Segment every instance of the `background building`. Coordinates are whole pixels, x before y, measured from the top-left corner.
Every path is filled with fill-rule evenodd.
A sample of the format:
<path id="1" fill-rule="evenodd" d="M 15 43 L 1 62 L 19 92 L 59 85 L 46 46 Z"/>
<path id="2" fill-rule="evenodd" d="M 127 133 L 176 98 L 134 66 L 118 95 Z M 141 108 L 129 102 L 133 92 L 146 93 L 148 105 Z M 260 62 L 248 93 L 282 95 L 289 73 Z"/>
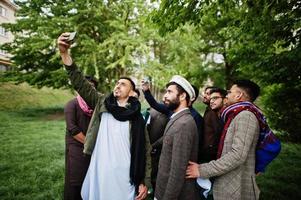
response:
<path id="1" fill-rule="evenodd" d="M 11 67 L 9 67 L 11 64 L 10 59 L 11 55 L 1 49 L 1 45 L 5 43 L 13 41 L 13 36 L 10 32 L 6 31 L 4 27 L 1 26 L 4 23 L 14 23 L 16 19 L 15 17 L 15 13 L 18 7 L 9 0 L 0 0 L 0 72 L 1 71 L 7 70 Z"/>

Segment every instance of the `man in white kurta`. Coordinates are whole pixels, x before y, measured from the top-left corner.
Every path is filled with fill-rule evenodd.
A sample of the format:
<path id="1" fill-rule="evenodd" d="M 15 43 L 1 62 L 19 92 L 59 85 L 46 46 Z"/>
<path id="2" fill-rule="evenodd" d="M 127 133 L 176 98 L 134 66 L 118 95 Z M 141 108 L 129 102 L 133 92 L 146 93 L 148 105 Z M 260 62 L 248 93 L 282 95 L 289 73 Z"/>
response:
<path id="1" fill-rule="evenodd" d="M 135 84 L 129 77 L 122 77 L 116 82 L 112 93 L 107 96 L 102 95 L 94 88 L 90 85 L 72 59 L 68 50 L 71 44 L 68 39 L 71 33 L 62 33 L 58 39 L 59 52 L 72 85 L 81 96 L 94 111 L 85 138 L 84 153 L 88 154 L 92 154 L 90 165 L 83 184 L 81 193 L 84 200 L 124 200 L 131 199 L 142 200 L 146 198 L 147 193 L 147 189 L 144 184 L 145 170 L 145 146 L 144 121 L 140 111 L 141 105 L 138 99 L 133 97 L 135 88 Z"/>
<path id="2" fill-rule="evenodd" d="M 133 200 L 135 193 L 135 187 L 130 184 L 130 178 L 129 174 L 131 157 L 130 152 L 130 144 L 129 121 L 122 122 L 117 120 L 109 113 L 102 113 L 101 121 L 95 148 L 92 154 L 90 165 L 83 184 L 81 193 L 84 200 Z"/>

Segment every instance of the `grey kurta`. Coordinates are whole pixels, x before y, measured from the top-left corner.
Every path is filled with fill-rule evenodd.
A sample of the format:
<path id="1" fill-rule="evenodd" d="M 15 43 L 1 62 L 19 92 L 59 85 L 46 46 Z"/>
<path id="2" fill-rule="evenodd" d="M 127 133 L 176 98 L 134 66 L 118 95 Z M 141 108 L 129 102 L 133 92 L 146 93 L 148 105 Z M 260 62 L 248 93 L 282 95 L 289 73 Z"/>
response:
<path id="1" fill-rule="evenodd" d="M 215 176 L 219 176 L 215 180 L 213 187 L 213 195 L 215 200 L 254 200 L 259 198 L 259 192 L 255 179 L 255 151 L 259 134 L 259 124 L 255 115 L 249 111 L 242 111 L 233 119 L 227 131 L 222 152 L 221 158 L 218 159 L 205 164 L 200 164 L 200 171 L 201 177 L 206 178 Z"/>
<path id="2" fill-rule="evenodd" d="M 185 175 L 189 160 L 196 162 L 197 161 L 198 145 L 198 134 L 196 124 L 191 115 L 190 111 L 186 109 L 176 114 L 168 123 L 165 130 L 164 134 L 163 145 L 162 151 L 159 163 L 159 169 L 158 173 L 156 186 L 155 197 L 159 200 L 193 200 L 197 199 L 198 194 L 195 183 L 195 179 L 185 179 Z"/>

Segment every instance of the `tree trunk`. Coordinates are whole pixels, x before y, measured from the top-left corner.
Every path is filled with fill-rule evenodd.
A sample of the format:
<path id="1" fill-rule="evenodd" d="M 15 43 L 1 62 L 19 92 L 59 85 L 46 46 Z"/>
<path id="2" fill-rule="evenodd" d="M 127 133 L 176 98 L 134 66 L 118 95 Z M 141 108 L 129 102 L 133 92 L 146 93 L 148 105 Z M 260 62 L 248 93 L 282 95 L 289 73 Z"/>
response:
<path id="1" fill-rule="evenodd" d="M 229 89 L 233 83 L 233 82 L 235 79 L 233 71 L 234 66 L 227 60 L 227 56 L 226 53 L 223 53 L 223 55 L 225 63 L 225 85 L 227 89 Z"/>

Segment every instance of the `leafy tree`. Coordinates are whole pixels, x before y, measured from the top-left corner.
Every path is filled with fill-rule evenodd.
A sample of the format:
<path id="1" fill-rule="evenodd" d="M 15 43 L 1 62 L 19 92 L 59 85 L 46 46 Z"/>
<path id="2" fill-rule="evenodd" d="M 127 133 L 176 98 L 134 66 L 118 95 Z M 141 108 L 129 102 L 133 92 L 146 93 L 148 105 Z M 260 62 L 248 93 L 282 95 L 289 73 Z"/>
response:
<path id="1" fill-rule="evenodd" d="M 235 37 L 240 33 L 237 30 L 240 24 L 239 20 L 238 20 L 244 9 L 238 2 L 234 1 L 225 2 L 215 1 L 162 1 L 160 9 L 158 12 L 154 12 L 152 19 L 155 22 L 160 26 L 160 33 L 164 35 L 175 30 L 179 27 L 181 27 L 186 23 L 193 23 L 197 28 L 196 34 L 200 37 L 198 42 L 202 44 L 198 54 L 204 54 L 207 59 L 209 55 L 216 54 L 223 55 L 224 63 L 223 65 L 215 63 L 211 61 L 208 66 L 203 66 L 204 70 L 209 72 L 208 75 L 220 86 L 223 84 L 230 85 L 237 75 L 236 70 L 236 63 L 231 58 L 231 52 L 236 43 Z"/>
<path id="2" fill-rule="evenodd" d="M 63 32 L 77 31 L 76 45 L 71 50 L 74 60 L 82 69 L 86 73 L 94 75 L 100 80 L 103 92 L 109 90 L 112 81 L 121 75 L 127 75 L 132 73 L 135 66 L 136 58 L 132 56 L 144 47 L 143 41 L 138 33 L 139 28 L 139 22 L 141 13 L 146 14 L 147 10 L 144 6 L 144 1 L 103 1 L 99 0 L 89 1 L 84 0 L 70 1 L 62 1 L 54 0 L 44 1 L 40 0 L 32 1 L 23 1 L 14 1 L 20 8 L 17 13 L 18 19 L 16 24 L 7 24 L 6 26 L 15 36 L 15 41 L 5 47 L 13 56 L 14 70 L 6 75 L 12 77 L 15 81 L 22 82 L 26 81 L 31 84 L 39 87 L 48 86 L 57 88 L 67 86 L 67 81 L 66 74 L 61 66 L 60 58 L 56 49 L 56 38 Z"/>
<path id="3" fill-rule="evenodd" d="M 158 34 L 153 36 L 152 44 L 153 48 L 154 58 L 150 58 L 144 67 L 144 72 L 149 75 L 156 80 L 157 84 L 162 87 L 168 82 L 173 75 L 178 74 L 184 76 L 190 80 L 190 81 L 198 86 L 203 82 L 202 78 L 199 79 L 195 77 L 204 77 L 202 67 L 204 65 L 203 60 L 204 60 L 199 52 L 200 44 L 198 41 L 198 36 L 195 32 L 195 27 L 188 25 L 181 28 L 182 29 L 169 34 L 165 35 L 165 37 L 160 37 Z"/>
<path id="4" fill-rule="evenodd" d="M 300 101 L 296 101 L 296 94 L 300 94 L 301 76 L 300 78 L 301 71 L 300 60 L 301 56 L 300 45 L 300 23 L 301 7 L 300 2 L 296 0 L 288 1 L 268 1 L 264 0 L 246 1 L 229 1 L 217 0 L 195 1 L 191 0 L 183 1 L 171 1 L 163 0 L 160 7 L 159 11 L 155 12 L 152 19 L 160 26 L 160 31 L 163 35 L 173 31 L 187 23 L 192 23 L 199 27 L 200 38 L 205 41 L 205 46 L 201 51 L 205 53 L 212 52 L 223 54 L 225 63 L 223 75 L 225 77 L 226 85 L 230 85 L 233 79 L 241 77 L 254 79 L 262 86 L 272 90 L 271 91 L 264 89 L 265 93 L 262 99 L 265 106 L 265 110 L 270 120 L 274 127 L 286 133 L 295 141 L 301 141 L 300 133 L 301 127 L 297 125 L 301 118 L 299 113 L 301 108 Z"/>
<path id="5" fill-rule="evenodd" d="M 301 142 L 301 124 L 299 123 L 301 119 L 300 110 L 301 112 L 301 100 L 298 94 L 301 92 L 301 47 L 300 43 L 301 29 L 301 5 L 299 1 L 248 1 L 249 12 L 245 15 L 245 22 L 242 28 L 245 32 L 249 32 L 258 37 L 252 37 L 255 42 L 247 42 L 247 48 L 243 48 L 236 54 L 243 60 L 238 64 L 241 71 L 248 74 L 260 82 L 262 86 L 266 86 L 265 90 L 266 92 L 263 97 L 264 109 L 268 116 L 273 127 L 277 129 L 287 136 L 293 141 Z M 240 39 L 245 41 L 252 36 L 245 34 Z"/>

